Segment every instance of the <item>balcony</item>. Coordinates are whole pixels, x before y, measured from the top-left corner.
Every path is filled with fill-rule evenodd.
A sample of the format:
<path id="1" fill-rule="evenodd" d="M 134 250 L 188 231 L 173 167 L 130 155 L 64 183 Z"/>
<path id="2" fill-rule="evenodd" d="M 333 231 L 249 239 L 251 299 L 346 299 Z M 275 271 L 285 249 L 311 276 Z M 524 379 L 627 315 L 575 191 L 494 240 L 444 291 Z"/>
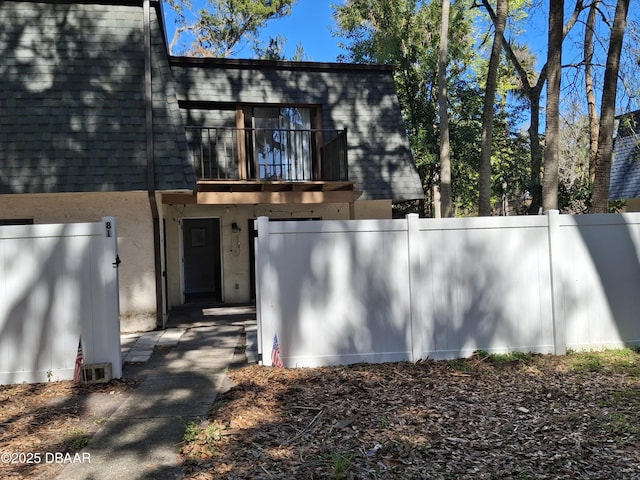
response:
<path id="1" fill-rule="evenodd" d="M 227 127 L 200 127 L 188 126 L 186 132 L 197 178 L 201 181 L 213 181 L 246 180 L 260 182 L 343 182 L 348 180 L 346 130 L 310 129 L 235 128 Z"/>

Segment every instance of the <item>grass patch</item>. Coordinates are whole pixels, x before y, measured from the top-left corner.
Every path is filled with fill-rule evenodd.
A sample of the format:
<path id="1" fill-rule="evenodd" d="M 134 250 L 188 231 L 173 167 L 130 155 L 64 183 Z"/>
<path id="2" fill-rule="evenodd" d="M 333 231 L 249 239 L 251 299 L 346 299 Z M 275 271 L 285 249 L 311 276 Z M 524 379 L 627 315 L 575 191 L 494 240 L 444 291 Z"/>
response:
<path id="1" fill-rule="evenodd" d="M 593 373 L 600 372 L 604 370 L 604 365 L 601 359 L 600 354 L 591 352 L 581 353 L 574 354 L 575 358 L 571 362 L 571 369 L 576 372 L 589 373 L 589 372 Z"/>
<path id="2" fill-rule="evenodd" d="M 638 349 L 624 348 L 626 349 L 612 350 L 608 350 L 602 353 L 603 359 L 611 370 L 616 373 L 625 374 L 637 377 L 640 377 L 640 353 Z"/>
<path id="3" fill-rule="evenodd" d="M 463 358 L 458 358 L 460 359 L 456 359 L 445 361 L 453 370 L 461 372 L 469 372 L 473 371 L 473 367 L 468 360 Z"/>
<path id="4" fill-rule="evenodd" d="M 86 434 L 82 428 L 74 428 L 66 435 L 63 441 L 64 446 L 66 450 L 71 451 L 77 451 L 82 449 L 89 445 L 90 441 L 90 437 Z"/>
<path id="5" fill-rule="evenodd" d="M 352 462 L 353 456 L 349 454 L 333 453 L 331 459 L 332 473 L 332 477 L 336 480 L 341 480 L 345 478 L 347 473 L 352 466 Z"/>
<path id="6" fill-rule="evenodd" d="M 98 426 L 100 426 L 104 424 L 108 421 L 108 417 L 101 417 L 99 418 L 94 420 L 93 423 Z"/>
<path id="7" fill-rule="evenodd" d="M 593 351 L 585 352 L 568 352 L 567 356 L 569 361 L 570 366 L 573 371 L 585 373 L 590 372 L 595 373 L 604 371 L 636 377 L 640 377 L 640 354 L 637 349 L 627 348 L 622 349 L 611 349 L 597 352 Z"/>
<path id="8" fill-rule="evenodd" d="M 184 427 L 185 431 L 183 435 L 183 443 L 190 443 L 195 442 L 198 438 L 200 431 L 201 427 L 200 425 L 202 420 L 198 419 L 197 420 L 186 423 Z"/>
<path id="9" fill-rule="evenodd" d="M 390 427 L 391 422 L 388 416 L 384 415 L 382 415 L 379 419 L 382 428 L 387 429 Z"/>
<path id="10" fill-rule="evenodd" d="M 214 449 L 213 444 L 221 439 L 225 433 L 225 431 L 229 429 L 229 424 L 223 424 L 217 421 L 210 422 L 199 419 L 189 422 L 185 424 L 185 431 L 183 435 L 183 449 L 197 445 L 206 446 L 205 450 L 208 450 L 210 454 L 214 454 Z"/>
<path id="11" fill-rule="evenodd" d="M 640 440 L 640 390 L 636 389 L 615 390 L 608 394 L 599 402 L 601 407 L 610 409 L 608 420 L 605 424 L 605 430 L 618 436 L 623 436 L 630 437 L 634 443 Z"/>
<path id="12" fill-rule="evenodd" d="M 484 350 L 478 350 L 474 353 L 474 357 L 481 361 L 487 361 L 495 365 L 517 363 L 530 363 L 534 357 L 533 353 L 516 351 L 505 353 L 490 353 Z"/>

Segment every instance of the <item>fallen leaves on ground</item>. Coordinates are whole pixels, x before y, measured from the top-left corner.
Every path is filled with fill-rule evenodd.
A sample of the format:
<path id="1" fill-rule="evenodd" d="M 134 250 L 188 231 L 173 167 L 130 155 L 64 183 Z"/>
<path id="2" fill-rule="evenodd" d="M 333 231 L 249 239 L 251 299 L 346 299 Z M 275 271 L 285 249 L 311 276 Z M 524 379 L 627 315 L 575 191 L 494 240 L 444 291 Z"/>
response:
<path id="1" fill-rule="evenodd" d="M 76 452 L 87 446 L 92 436 L 123 401 L 124 397 L 135 387 L 136 382 L 115 380 L 106 384 L 76 385 L 69 381 L 34 384 L 6 385 L 0 387 L 0 479 L 52 479 L 64 468 L 65 456 Z"/>
<path id="2" fill-rule="evenodd" d="M 182 454 L 187 479 L 412 479 L 640 479 L 640 354 L 628 349 L 617 352 L 574 354 L 566 356 L 513 355 L 497 356 L 479 354 L 467 360 L 397 363 L 306 369 L 282 369 L 254 366 L 228 372 L 234 387 L 218 398 L 207 419 L 188 427 Z"/>

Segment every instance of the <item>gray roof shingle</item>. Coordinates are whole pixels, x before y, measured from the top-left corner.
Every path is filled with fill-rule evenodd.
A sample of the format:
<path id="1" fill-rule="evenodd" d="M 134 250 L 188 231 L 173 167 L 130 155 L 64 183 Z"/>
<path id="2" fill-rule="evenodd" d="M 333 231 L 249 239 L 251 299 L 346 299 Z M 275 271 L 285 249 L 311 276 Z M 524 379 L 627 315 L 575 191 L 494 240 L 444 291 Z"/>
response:
<path id="1" fill-rule="evenodd" d="M 172 58 L 172 67 L 179 101 L 194 102 L 201 107 L 209 101 L 212 109 L 238 104 L 270 104 L 321 105 L 323 118 L 322 128 L 333 129 L 347 128 L 349 178 L 356 182 L 356 189 L 363 191 L 362 199 L 391 199 L 395 201 L 421 199 L 424 195 L 403 123 L 391 68 L 386 66 L 304 62 L 280 62 L 253 60 Z M 187 119 L 187 107 L 182 110 Z"/>
<path id="2" fill-rule="evenodd" d="M 146 159 L 144 85 L 143 8 L 130 2 L 89 2 L 63 3 L 43 0 L 42 2 L 0 1 L 0 117 L 0 193 L 32 193 L 146 190 Z M 159 190 L 195 189 L 195 177 L 187 156 L 186 141 L 158 20 L 152 8 L 152 37 L 153 98 L 156 186 Z"/>
<path id="3" fill-rule="evenodd" d="M 613 161 L 611 166 L 609 200 L 619 200 L 640 197 L 640 111 L 623 115 L 620 119 L 620 125 L 614 143 Z"/>

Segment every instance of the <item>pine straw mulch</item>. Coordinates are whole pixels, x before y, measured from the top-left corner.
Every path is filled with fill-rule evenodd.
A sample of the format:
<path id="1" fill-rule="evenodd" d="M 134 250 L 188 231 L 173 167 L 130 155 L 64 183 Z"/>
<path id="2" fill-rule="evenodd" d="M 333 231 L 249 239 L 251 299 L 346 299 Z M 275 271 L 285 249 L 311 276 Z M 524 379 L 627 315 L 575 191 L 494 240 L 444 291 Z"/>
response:
<path id="1" fill-rule="evenodd" d="M 465 360 L 303 369 L 281 369 L 253 366 L 228 373 L 235 386 L 218 398 L 207 420 L 187 426 L 182 456 L 187 479 L 508 479 L 640 479 L 640 354 L 629 349 L 616 352 L 573 354 L 564 357 L 528 355 L 489 356 L 481 353 Z"/>
<path id="2" fill-rule="evenodd" d="M 136 380 L 114 380 L 106 384 L 84 385 L 76 385 L 69 381 L 60 381 L 36 384 L 0 385 L 0 458 L 0 479 L 52 479 L 64 468 L 64 463 L 59 462 L 68 454 L 72 456 L 88 444 L 91 437 L 117 408 L 136 386 Z M 56 454 L 64 455 L 56 460 Z"/>

